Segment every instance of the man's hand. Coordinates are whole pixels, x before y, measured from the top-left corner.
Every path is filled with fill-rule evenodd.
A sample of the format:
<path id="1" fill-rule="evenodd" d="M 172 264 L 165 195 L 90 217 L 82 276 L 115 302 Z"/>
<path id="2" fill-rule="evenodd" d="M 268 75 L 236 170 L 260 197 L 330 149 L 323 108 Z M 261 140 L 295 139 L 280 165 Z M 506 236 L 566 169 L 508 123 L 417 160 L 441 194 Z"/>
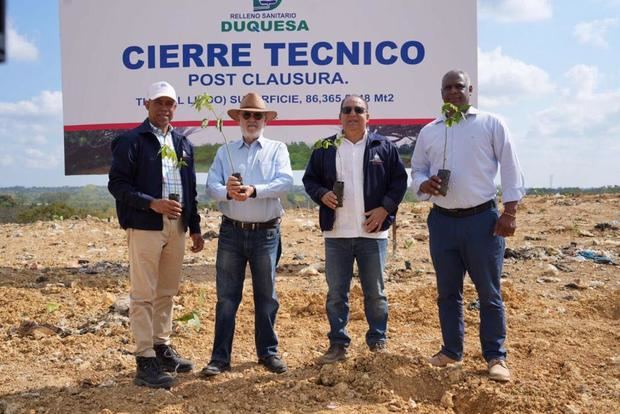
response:
<path id="1" fill-rule="evenodd" d="M 331 209 L 335 210 L 337 206 L 337 198 L 336 194 L 332 191 L 328 191 L 328 192 L 324 194 L 321 198 L 321 202 L 326 206 Z"/>
<path id="2" fill-rule="evenodd" d="M 438 176 L 434 175 L 427 180 L 422 183 L 419 188 L 419 191 L 426 194 L 435 195 L 439 195 L 439 188 L 440 190 L 442 180 Z"/>
<path id="3" fill-rule="evenodd" d="M 381 230 L 382 225 L 388 215 L 387 210 L 383 207 L 378 207 L 364 213 L 366 217 L 366 221 L 364 223 L 364 230 L 369 233 L 377 232 Z"/>
<path id="4" fill-rule="evenodd" d="M 242 185 L 238 178 L 233 176 L 229 176 L 226 185 L 227 193 L 230 198 L 234 200 L 243 202 L 244 201 L 251 197 L 255 190 L 254 187 Z"/>
<path id="5" fill-rule="evenodd" d="M 508 202 L 504 204 L 504 211 L 499 218 L 496 224 L 494 231 L 494 235 L 505 237 L 513 236 L 517 228 L 516 224 L 516 220 L 517 202 Z"/>
<path id="6" fill-rule="evenodd" d="M 181 216 L 182 210 L 182 205 L 178 202 L 173 200 L 165 199 L 155 199 L 150 202 L 149 208 L 158 213 L 166 216 L 171 219 L 177 219 Z"/>
<path id="7" fill-rule="evenodd" d="M 190 249 L 193 253 L 195 253 L 199 252 L 203 249 L 204 245 L 204 239 L 203 239 L 201 234 L 199 233 L 194 233 L 190 235 L 190 237 L 192 241 L 192 245 Z"/>

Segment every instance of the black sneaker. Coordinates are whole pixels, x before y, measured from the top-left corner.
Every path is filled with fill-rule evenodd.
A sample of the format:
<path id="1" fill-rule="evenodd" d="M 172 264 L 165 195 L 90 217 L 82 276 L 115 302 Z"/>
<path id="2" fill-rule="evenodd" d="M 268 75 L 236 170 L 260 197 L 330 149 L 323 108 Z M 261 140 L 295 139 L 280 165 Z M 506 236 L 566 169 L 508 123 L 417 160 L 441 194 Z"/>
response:
<path id="1" fill-rule="evenodd" d="M 218 375 L 226 371 L 229 371 L 231 368 L 230 364 L 221 361 L 213 360 L 206 366 L 202 370 L 200 375 L 204 377 L 210 377 Z"/>
<path id="2" fill-rule="evenodd" d="M 138 356 L 136 359 L 137 369 L 134 384 L 140 386 L 144 386 L 152 388 L 170 388 L 174 382 L 174 378 L 168 373 L 163 371 L 162 367 L 157 358 L 153 357 L 142 357 Z"/>
<path id="3" fill-rule="evenodd" d="M 328 351 L 324 355 L 319 358 L 318 362 L 321 364 L 330 364 L 346 359 L 347 355 L 347 348 L 345 344 L 333 343 L 335 344 L 330 344 Z"/>
<path id="4" fill-rule="evenodd" d="M 270 371 L 274 373 L 280 374 L 285 372 L 289 369 L 286 364 L 278 355 L 273 355 L 258 359 L 259 363 L 264 366 Z"/>
<path id="5" fill-rule="evenodd" d="M 164 344 L 158 344 L 154 346 L 157 359 L 165 372 L 175 372 L 182 373 L 191 372 L 193 368 L 193 364 L 190 360 L 182 358 L 172 346 Z"/>

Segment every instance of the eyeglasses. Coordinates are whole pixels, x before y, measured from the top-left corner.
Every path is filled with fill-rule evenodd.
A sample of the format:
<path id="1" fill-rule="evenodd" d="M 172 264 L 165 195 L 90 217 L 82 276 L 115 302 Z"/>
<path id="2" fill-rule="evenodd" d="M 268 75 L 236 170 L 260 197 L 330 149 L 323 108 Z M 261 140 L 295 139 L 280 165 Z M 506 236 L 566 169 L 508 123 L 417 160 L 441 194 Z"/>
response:
<path id="1" fill-rule="evenodd" d="M 263 113 L 259 112 L 242 112 L 242 116 L 245 120 L 249 120 L 252 116 L 255 120 L 261 120 L 263 117 Z"/>
<path id="2" fill-rule="evenodd" d="M 343 114 L 351 114 L 352 111 L 359 115 L 363 114 L 367 111 L 366 110 L 364 107 L 358 106 L 350 107 L 352 106 L 345 106 L 341 108 L 342 115 Z"/>

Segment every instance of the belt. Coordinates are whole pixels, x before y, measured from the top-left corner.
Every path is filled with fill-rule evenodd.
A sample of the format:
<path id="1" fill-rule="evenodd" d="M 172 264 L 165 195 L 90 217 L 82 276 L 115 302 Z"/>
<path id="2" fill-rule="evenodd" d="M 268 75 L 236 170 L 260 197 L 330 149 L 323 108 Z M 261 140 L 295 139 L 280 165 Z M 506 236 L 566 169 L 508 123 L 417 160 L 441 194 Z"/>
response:
<path id="1" fill-rule="evenodd" d="M 495 200 L 489 200 L 489 201 L 474 207 L 462 209 L 447 209 L 434 204 L 432 209 L 443 215 L 454 217 L 466 217 L 471 216 L 495 207 Z"/>
<path id="2" fill-rule="evenodd" d="M 280 217 L 275 218 L 266 222 L 244 222 L 231 219 L 225 216 L 222 216 L 222 222 L 230 224 L 234 227 L 244 230 L 260 230 L 276 228 L 281 221 Z"/>

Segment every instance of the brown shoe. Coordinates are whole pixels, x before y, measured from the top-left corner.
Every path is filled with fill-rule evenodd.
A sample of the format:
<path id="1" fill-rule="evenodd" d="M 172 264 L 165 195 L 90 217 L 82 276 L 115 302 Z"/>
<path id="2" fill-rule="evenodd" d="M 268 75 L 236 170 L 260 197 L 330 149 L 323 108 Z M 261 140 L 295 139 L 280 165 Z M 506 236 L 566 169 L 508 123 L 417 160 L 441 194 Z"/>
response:
<path id="1" fill-rule="evenodd" d="M 488 362 L 489 378 L 493 380 L 503 382 L 507 382 L 511 380 L 511 376 L 506 361 L 503 359 L 496 358 Z"/>
<path id="2" fill-rule="evenodd" d="M 449 365 L 460 365 L 462 362 L 451 358 L 444 354 L 440 351 L 431 357 L 427 359 L 428 363 L 436 367 L 445 367 Z"/>
<path id="3" fill-rule="evenodd" d="M 372 344 L 369 347 L 370 352 L 377 353 L 386 353 L 387 351 L 387 343 L 383 341 Z"/>
<path id="4" fill-rule="evenodd" d="M 347 355 L 347 347 L 343 344 L 331 344 L 327 352 L 318 359 L 319 364 L 330 364 L 346 359 Z"/>

